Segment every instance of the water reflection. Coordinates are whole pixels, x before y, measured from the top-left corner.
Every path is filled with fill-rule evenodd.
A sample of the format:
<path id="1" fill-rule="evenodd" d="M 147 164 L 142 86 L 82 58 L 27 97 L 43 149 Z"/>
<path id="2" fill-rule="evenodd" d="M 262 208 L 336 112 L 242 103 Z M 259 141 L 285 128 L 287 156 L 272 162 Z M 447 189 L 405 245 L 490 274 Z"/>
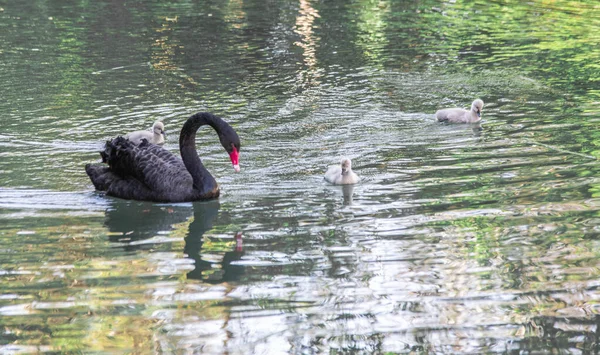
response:
<path id="1" fill-rule="evenodd" d="M 111 207 L 105 212 L 105 224 L 110 233 L 109 238 L 111 242 L 121 242 L 126 250 L 133 250 L 146 248 L 150 248 L 152 244 L 144 244 L 138 242 L 160 235 L 164 235 L 173 229 L 174 225 L 185 221 L 193 215 L 193 208 L 191 204 L 179 204 L 165 205 L 116 199 L 112 199 Z"/>
<path id="2" fill-rule="evenodd" d="M 342 185 L 343 203 L 345 205 L 352 205 L 355 186 L 356 185 L 344 185 L 343 187 Z"/>
<path id="3" fill-rule="evenodd" d="M 474 137 L 479 137 L 483 134 L 484 129 L 481 122 L 464 124 L 459 124 L 443 122 L 444 123 L 438 123 L 442 126 L 447 127 L 447 130 L 450 130 L 459 133 L 467 131 L 471 131 Z"/>
<path id="4" fill-rule="evenodd" d="M 185 242 L 184 253 L 190 258 L 194 260 L 195 269 L 187 274 L 188 278 L 201 280 L 211 283 L 220 283 L 220 282 L 237 280 L 243 272 L 243 266 L 230 265 L 233 261 L 240 260 L 243 255 L 242 244 L 242 232 L 236 233 L 234 238 L 235 243 L 231 250 L 224 253 L 221 262 L 217 262 L 209 261 L 203 254 L 208 253 L 205 249 L 203 253 L 204 239 L 204 234 L 208 231 L 212 229 L 219 213 L 220 204 L 217 199 L 216 201 L 197 203 L 194 204 L 194 217 L 193 221 L 189 226 L 189 230 L 185 238 Z"/>
<path id="5" fill-rule="evenodd" d="M 184 251 L 189 257 L 195 261 L 195 269 L 187 274 L 188 279 L 192 279 L 203 280 L 204 282 L 216 284 L 224 282 L 238 281 L 244 272 L 244 267 L 233 262 L 240 260 L 244 254 L 243 250 L 242 233 L 240 232 L 236 233 L 234 238 L 235 243 L 231 250 L 224 253 L 220 263 L 206 260 L 203 256 L 203 245 L 202 234 L 193 235 L 190 228 L 190 234 L 185 239 L 185 246 Z"/>
<path id="6" fill-rule="evenodd" d="M 300 0 L 300 11 L 298 16 L 296 19 L 296 32 L 301 36 L 302 40 L 294 44 L 304 49 L 304 62 L 309 68 L 313 68 L 317 65 L 316 52 L 316 45 L 319 38 L 315 36 L 313 28 L 315 19 L 320 17 L 318 11 L 313 8 L 309 0 Z"/>
<path id="7" fill-rule="evenodd" d="M 318 68 L 316 52 L 320 39 L 315 33 L 315 20 L 320 17 L 319 12 L 314 8 L 309 0 L 299 0 L 299 12 L 296 18 L 296 26 L 295 31 L 302 39 L 293 43 L 303 49 L 303 61 L 307 68 L 303 68 L 297 72 L 297 80 L 304 85 L 303 89 L 317 87 L 321 85 L 321 75 Z"/>
<path id="8" fill-rule="evenodd" d="M 44 0 L 3 2 L 0 19 L 1 81 L 3 125 L 0 146 L 0 351 L 111 352 L 150 353 L 160 347 L 166 352 L 229 353 L 407 353 L 598 352 L 598 263 L 600 212 L 599 154 L 597 69 L 599 8 L 594 1 L 448 1 L 238 0 L 203 2 L 79 2 L 73 7 L 48 6 Z M 203 159 L 224 186 L 221 202 L 167 205 L 130 202 L 98 197 L 81 167 L 97 158 L 98 143 L 159 118 L 178 128 L 183 118 L 200 109 L 226 113 L 244 138 L 247 170 L 232 177 L 216 141 L 201 148 Z M 367 182 L 356 186 L 322 187 L 319 177 L 324 158 L 352 151 Z M 482 125 L 442 125 L 432 115 L 446 100 L 469 102 L 477 95 L 489 102 Z M 139 348 L 126 348 L 134 337 Z M 176 152 L 176 139 L 166 145 Z"/>
<path id="9" fill-rule="evenodd" d="M 188 278 L 202 280 L 211 283 L 236 280 L 243 272 L 243 267 L 230 264 L 234 261 L 240 260 L 243 255 L 241 231 L 235 234 L 234 243 L 230 250 L 223 253 L 220 262 L 208 261 L 205 254 L 211 251 L 203 250 L 205 233 L 209 232 L 217 221 L 219 216 L 220 204 L 218 200 L 185 204 L 170 204 L 166 205 L 113 199 L 110 209 L 106 210 L 105 224 L 109 231 L 109 241 L 117 243 L 126 251 L 145 250 L 153 249 L 157 243 L 165 242 L 170 232 L 176 229 L 178 224 L 191 220 L 184 238 L 185 244 L 183 251 L 188 257 L 194 261 L 194 269 L 187 274 Z"/>
<path id="10" fill-rule="evenodd" d="M 158 70 L 176 70 L 179 68 L 173 63 L 173 59 L 178 51 L 182 50 L 181 46 L 173 36 L 171 35 L 173 31 L 173 26 L 177 21 L 177 17 L 173 18 L 165 17 L 163 24 L 157 24 L 157 28 L 155 30 L 156 38 L 153 44 L 154 49 L 151 63 L 154 68 Z"/>

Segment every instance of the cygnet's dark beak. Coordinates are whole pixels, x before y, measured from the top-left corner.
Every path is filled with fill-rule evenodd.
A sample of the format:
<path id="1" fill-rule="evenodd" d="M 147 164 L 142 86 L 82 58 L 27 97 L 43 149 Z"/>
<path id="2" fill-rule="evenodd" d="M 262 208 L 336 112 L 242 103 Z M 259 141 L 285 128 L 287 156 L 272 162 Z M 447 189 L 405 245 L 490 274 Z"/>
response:
<path id="1" fill-rule="evenodd" d="M 342 166 L 341 170 L 341 174 L 344 175 L 346 174 L 348 170 L 346 169 L 348 168 L 343 168 Z"/>
<path id="2" fill-rule="evenodd" d="M 481 117 L 481 111 L 480 110 L 476 110 L 478 111 L 476 112 L 478 117 Z"/>
<path id="3" fill-rule="evenodd" d="M 164 139 L 168 138 L 166 137 L 166 133 L 163 129 L 161 132 L 162 136 L 163 134 Z"/>

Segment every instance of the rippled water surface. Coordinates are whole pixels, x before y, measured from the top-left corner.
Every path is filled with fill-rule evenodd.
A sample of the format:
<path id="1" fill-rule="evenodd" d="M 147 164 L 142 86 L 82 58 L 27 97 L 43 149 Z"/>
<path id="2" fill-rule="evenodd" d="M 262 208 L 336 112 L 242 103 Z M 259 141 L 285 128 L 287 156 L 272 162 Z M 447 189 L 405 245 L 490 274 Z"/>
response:
<path id="1" fill-rule="evenodd" d="M 0 353 L 160 353 L 269 354 L 292 353 L 592 353 L 600 351 L 600 162 L 600 71 L 600 8 L 595 1 L 465 1 L 317 0 L 133 1 L 0 1 Z M 96 193 L 83 168 L 86 163 L 97 162 L 104 142 L 125 132 L 147 128 L 159 118 L 167 125 L 167 149 L 178 153 L 178 132 L 188 116 L 199 111 L 210 111 L 228 120 L 242 137 L 241 173 L 235 174 L 213 131 L 201 130 L 197 145 L 204 162 L 222 187 L 219 201 L 177 204 L 125 201 Z M 481 125 L 448 125 L 435 123 L 434 112 L 443 107 L 468 107 L 475 97 L 486 101 Z M 321 177 L 329 164 L 337 164 L 342 156 L 350 157 L 363 182 L 344 188 L 326 185 Z"/>

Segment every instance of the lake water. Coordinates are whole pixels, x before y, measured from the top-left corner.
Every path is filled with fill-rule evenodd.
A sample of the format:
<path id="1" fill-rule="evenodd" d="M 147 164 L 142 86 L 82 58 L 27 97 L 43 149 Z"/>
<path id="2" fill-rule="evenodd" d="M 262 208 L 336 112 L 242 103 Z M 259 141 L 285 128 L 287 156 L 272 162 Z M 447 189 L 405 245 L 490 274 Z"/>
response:
<path id="1" fill-rule="evenodd" d="M 107 1 L 0 1 L 0 353 L 211 353 L 216 354 L 355 353 L 594 353 L 600 351 L 600 130 L 600 8 L 595 1 L 442 1 L 343 0 Z M 120 200 L 95 192 L 83 166 L 98 161 L 104 141 L 162 120 L 168 130 L 166 148 L 177 153 L 179 131 L 186 118 L 198 111 L 211 111 L 231 123 L 241 136 L 240 173 L 235 174 L 213 131 L 201 130 L 197 145 L 204 162 L 222 187 L 219 201 L 177 204 L 160 204 Z M 468 107 L 476 97 L 486 101 L 480 125 L 451 125 L 435 123 L 434 112 L 443 107 Z M 353 187 L 328 186 L 322 174 L 344 156 L 350 157 L 363 182 Z"/>

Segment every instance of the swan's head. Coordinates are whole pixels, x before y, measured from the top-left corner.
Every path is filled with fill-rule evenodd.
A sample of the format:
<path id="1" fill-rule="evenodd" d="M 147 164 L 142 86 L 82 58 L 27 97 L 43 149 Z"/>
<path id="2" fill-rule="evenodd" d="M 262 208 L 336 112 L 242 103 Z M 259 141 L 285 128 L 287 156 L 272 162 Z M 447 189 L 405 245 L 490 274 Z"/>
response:
<path id="1" fill-rule="evenodd" d="M 343 158 L 341 162 L 341 173 L 342 175 L 346 175 L 350 170 L 351 172 L 351 160 L 347 158 Z"/>
<path id="2" fill-rule="evenodd" d="M 235 172 L 240 172 L 239 159 L 239 154 L 241 146 L 239 137 L 235 131 L 228 125 L 224 125 L 219 131 L 218 133 L 221 144 L 228 153 Z"/>
<path id="3" fill-rule="evenodd" d="M 472 104 L 471 110 L 475 112 L 479 118 L 480 116 L 481 118 L 481 112 L 483 108 L 484 104 L 484 102 L 480 99 L 476 99 Z"/>
<path id="4" fill-rule="evenodd" d="M 165 136 L 164 125 L 162 122 L 158 121 L 156 121 L 153 125 L 152 129 L 153 129 L 154 134 L 161 135 Z"/>

